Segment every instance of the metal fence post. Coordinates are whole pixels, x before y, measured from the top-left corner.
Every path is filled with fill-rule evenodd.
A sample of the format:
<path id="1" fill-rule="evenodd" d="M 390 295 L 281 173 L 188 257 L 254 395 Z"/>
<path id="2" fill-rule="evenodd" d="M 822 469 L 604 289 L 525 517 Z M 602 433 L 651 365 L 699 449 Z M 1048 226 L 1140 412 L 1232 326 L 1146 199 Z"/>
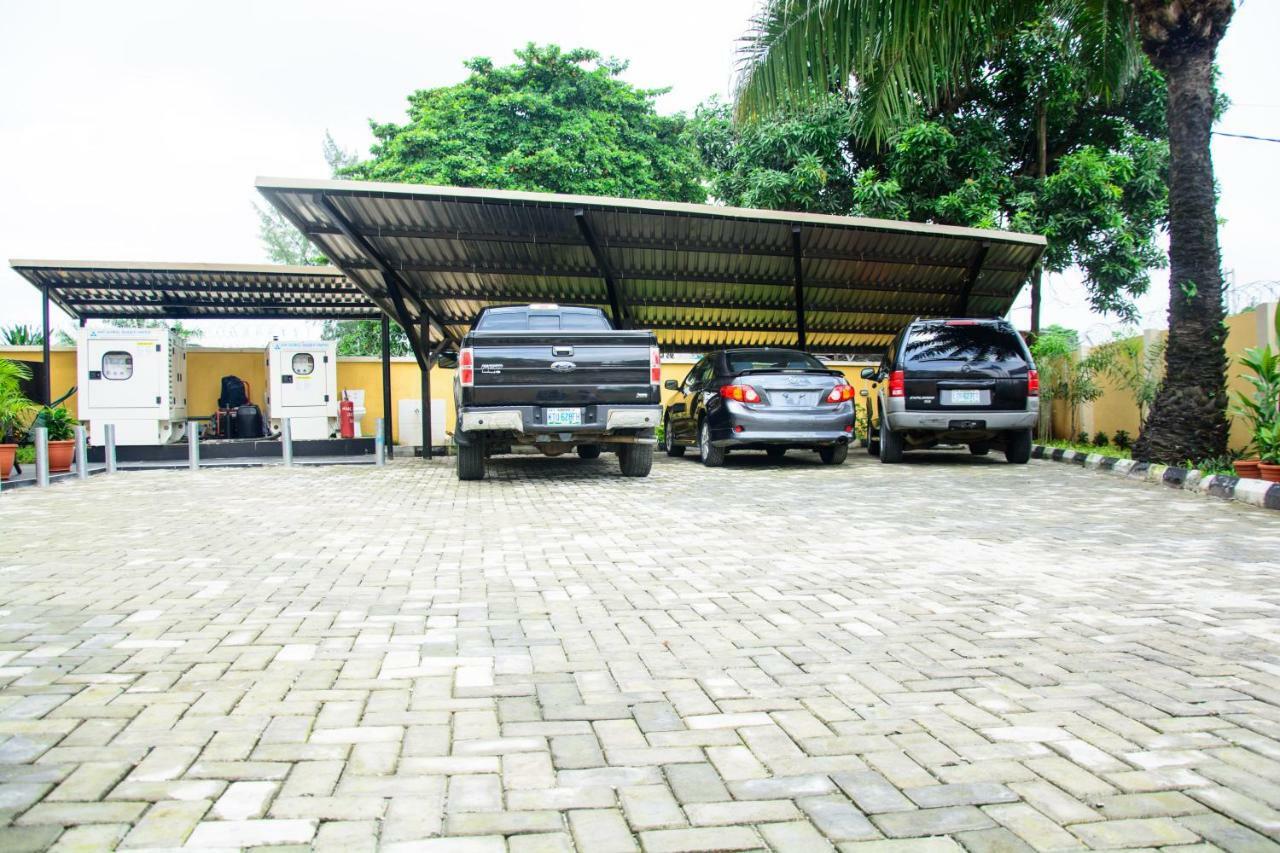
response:
<path id="1" fill-rule="evenodd" d="M 77 475 L 79 479 L 87 479 L 89 475 L 89 466 L 87 454 L 87 442 L 86 431 L 83 425 L 77 425 L 75 428 L 75 447 Z"/>
<path id="2" fill-rule="evenodd" d="M 293 466 L 293 452 L 291 432 L 291 422 L 290 418 L 286 417 L 281 419 L 281 425 L 282 455 L 284 466 Z"/>
<path id="3" fill-rule="evenodd" d="M 114 424 L 104 424 L 104 453 L 105 469 L 107 474 L 111 474 L 116 473 L 117 469 L 115 434 L 115 428 Z"/>
<path id="4" fill-rule="evenodd" d="M 383 426 L 384 418 L 378 418 L 377 421 L 375 437 L 375 465 L 380 466 L 385 465 L 386 457 L 385 435 Z"/>
<path id="5" fill-rule="evenodd" d="M 200 468 L 199 421 L 189 420 L 187 426 L 189 449 L 189 468 L 194 471 Z"/>
<path id="6" fill-rule="evenodd" d="M 35 460 L 36 470 L 36 484 L 42 487 L 49 486 L 48 428 L 40 427 L 33 430 L 36 456 Z"/>

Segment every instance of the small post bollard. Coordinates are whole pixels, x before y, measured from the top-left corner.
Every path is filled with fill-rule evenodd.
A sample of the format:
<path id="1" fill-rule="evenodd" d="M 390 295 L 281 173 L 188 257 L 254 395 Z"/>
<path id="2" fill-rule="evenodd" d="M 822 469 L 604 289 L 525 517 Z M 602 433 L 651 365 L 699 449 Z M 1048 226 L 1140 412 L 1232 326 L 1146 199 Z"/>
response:
<path id="1" fill-rule="evenodd" d="M 87 479 L 89 475 L 89 464 L 87 454 L 87 440 L 86 431 L 83 425 L 77 425 L 75 428 L 75 451 L 77 475 L 79 479 Z"/>
<path id="2" fill-rule="evenodd" d="M 281 419 L 282 456 L 284 466 L 293 466 L 293 452 L 291 432 L 291 419 L 286 417 Z"/>
<path id="3" fill-rule="evenodd" d="M 114 474 L 117 470 L 115 433 L 114 424 L 104 424 L 104 452 L 105 470 L 107 474 Z"/>
<path id="4" fill-rule="evenodd" d="M 189 468 L 194 471 L 198 470 L 200 466 L 199 422 L 195 420 L 189 420 L 187 426 L 189 450 Z"/>
<path id="5" fill-rule="evenodd" d="M 35 447 L 36 482 L 37 486 L 44 487 L 49 485 L 48 433 L 47 428 L 41 427 L 33 430 Z"/>
<path id="6" fill-rule="evenodd" d="M 378 418 L 375 431 L 375 465 L 384 467 L 386 460 L 385 434 L 384 433 L 383 418 Z"/>

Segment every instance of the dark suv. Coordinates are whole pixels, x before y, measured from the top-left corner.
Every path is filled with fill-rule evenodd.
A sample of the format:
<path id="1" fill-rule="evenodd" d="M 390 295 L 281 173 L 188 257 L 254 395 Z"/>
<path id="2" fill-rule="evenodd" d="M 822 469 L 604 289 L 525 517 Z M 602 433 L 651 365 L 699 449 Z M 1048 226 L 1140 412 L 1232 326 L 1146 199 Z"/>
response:
<path id="1" fill-rule="evenodd" d="M 905 449 L 925 449 L 940 444 L 967 444 L 971 453 L 984 456 L 993 446 L 1001 446 L 1009 463 L 1026 463 L 1030 457 L 1033 430 L 1039 417 L 1039 378 L 1026 344 L 1011 324 L 1002 319 L 916 319 L 897 335 L 877 368 L 864 368 L 862 377 L 877 382 L 874 405 L 868 400 L 868 450 L 886 463 L 900 462 Z"/>

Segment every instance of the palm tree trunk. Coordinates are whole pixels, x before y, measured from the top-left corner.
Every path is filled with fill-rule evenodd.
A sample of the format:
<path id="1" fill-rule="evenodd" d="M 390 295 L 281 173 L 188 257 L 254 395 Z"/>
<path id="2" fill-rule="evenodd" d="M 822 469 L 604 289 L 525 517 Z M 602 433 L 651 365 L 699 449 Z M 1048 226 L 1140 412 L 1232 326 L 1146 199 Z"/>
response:
<path id="1" fill-rule="evenodd" d="M 1170 280 L 1169 333 L 1166 351 L 1166 376 L 1134 449 L 1136 459 L 1168 463 L 1202 459 L 1225 453 L 1227 436 L 1225 375 L 1226 367 L 1223 291 L 1210 140 L 1213 112 L 1212 65 L 1217 39 L 1211 43 L 1191 46 L 1158 62 L 1168 84 L 1167 114 L 1170 150 Z"/>

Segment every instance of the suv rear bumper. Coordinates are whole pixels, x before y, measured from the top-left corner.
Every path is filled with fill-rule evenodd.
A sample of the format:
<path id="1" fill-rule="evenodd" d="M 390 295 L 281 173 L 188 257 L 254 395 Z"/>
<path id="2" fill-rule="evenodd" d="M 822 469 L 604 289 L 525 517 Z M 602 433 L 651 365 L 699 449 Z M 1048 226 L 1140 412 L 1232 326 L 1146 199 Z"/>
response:
<path id="1" fill-rule="evenodd" d="M 889 429 L 896 431 L 916 430 L 940 432 L 982 430 L 999 431 L 1034 428 L 1038 423 L 1039 411 L 949 411 L 903 411 L 886 413 Z M 952 426 L 959 423 L 970 424 L 982 424 L 979 426 Z"/>
<path id="2" fill-rule="evenodd" d="M 548 426 L 544 424 L 544 407 L 537 406 L 466 407 L 459 410 L 458 418 L 459 433 L 491 432 L 508 432 L 528 434 L 568 434 L 574 436 L 585 434 L 604 434 L 620 430 L 653 430 L 661 421 L 661 409 L 657 406 L 610 405 L 601 404 L 577 407 L 559 406 L 547 408 L 581 408 L 583 415 L 583 424 L 573 426 Z"/>
<path id="3" fill-rule="evenodd" d="M 724 447 L 734 447 L 748 445 L 825 445 L 846 443 L 852 439 L 852 431 L 845 430 L 854 424 L 854 411 L 852 403 L 843 403 L 818 409 L 810 408 L 790 410 L 780 409 L 765 411 L 754 409 L 737 402 L 729 401 L 717 411 L 708 413 L 712 445 Z"/>

